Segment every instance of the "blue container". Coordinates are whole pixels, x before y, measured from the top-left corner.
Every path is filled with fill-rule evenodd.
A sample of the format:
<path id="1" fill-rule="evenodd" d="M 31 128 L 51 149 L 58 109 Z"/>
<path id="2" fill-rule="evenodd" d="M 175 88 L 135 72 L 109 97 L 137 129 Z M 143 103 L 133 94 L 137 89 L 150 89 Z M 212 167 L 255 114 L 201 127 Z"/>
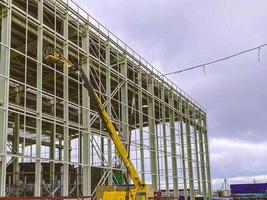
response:
<path id="1" fill-rule="evenodd" d="M 257 183 L 253 184 L 232 184 L 230 185 L 231 191 L 232 194 L 236 194 L 249 193 L 266 193 L 267 189 L 267 183 Z"/>

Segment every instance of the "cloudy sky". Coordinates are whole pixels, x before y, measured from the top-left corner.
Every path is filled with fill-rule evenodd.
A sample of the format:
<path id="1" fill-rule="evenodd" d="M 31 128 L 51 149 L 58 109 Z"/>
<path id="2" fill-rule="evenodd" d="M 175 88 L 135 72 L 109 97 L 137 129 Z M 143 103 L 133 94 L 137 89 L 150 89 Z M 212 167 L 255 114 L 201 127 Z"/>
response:
<path id="1" fill-rule="evenodd" d="M 255 0 L 251 1 L 247 0 L 204 0 L 200 1 L 186 0 L 163 0 L 159 1 L 153 0 L 100 0 L 96 1 L 90 0 L 76 0 L 81 6 L 157 68 L 164 73 L 207 62 L 230 55 L 234 53 L 267 43 L 267 1 Z M 221 184 L 223 178 L 228 178 L 230 183 L 239 182 L 267 181 L 267 82 L 266 78 L 267 72 L 267 48 L 262 48 L 260 52 L 260 62 L 258 62 L 258 52 L 254 51 L 232 59 L 206 67 L 206 76 L 201 69 L 170 76 L 169 78 L 198 101 L 207 109 L 213 183 L 216 188 Z"/>

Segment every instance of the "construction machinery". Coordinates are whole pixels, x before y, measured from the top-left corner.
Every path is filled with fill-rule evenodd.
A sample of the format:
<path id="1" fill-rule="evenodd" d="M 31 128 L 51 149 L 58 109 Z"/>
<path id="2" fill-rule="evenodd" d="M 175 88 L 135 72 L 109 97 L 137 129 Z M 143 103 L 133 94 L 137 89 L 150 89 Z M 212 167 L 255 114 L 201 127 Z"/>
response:
<path id="1" fill-rule="evenodd" d="M 128 156 L 128 152 L 122 142 L 120 137 L 113 124 L 100 99 L 96 93 L 85 72 L 80 64 L 72 63 L 71 61 L 64 57 L 62 53 L 58 50 L 52 47 L 47 47 L 44 52 L 45 59 L 54 63 L 64 64 L 62 66 L 67 66 L 80 73 L 80 76 L 83 82 L 84 87 L 87 89 L 91 101 L 96 107 L 98 113 L 106 129 L 116 148 L 116 152 L 123 162 L 131 179 L 133 183 L 133 186 L 127 187 L 114 186 L 107 189 L 107 187 L 100 187 L 101 195 L 97 196 L 97 199 L 106 200 L 147 200 L 153 196 L 152 186 L 144 183 L 141 179 L 137 171 Z"/>

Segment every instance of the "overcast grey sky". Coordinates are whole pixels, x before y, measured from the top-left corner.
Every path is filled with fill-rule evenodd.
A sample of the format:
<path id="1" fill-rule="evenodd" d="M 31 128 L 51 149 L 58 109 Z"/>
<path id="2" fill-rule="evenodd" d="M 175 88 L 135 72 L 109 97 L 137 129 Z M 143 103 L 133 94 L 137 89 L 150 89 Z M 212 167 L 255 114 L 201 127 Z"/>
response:
<path id="1" fill-rule="evenodd" d="M 165 73 L 230 55 L 234 53 L 260 45 L 267 42 L 267 1 L 255 0 L 251 1 L 247 0 L 204 0 L 200 1 L 186 0 L 163 0 L 159 1 L 153 0 L 100 0 L 96 1 L 90 0 L 76 0 L 82 7 L 162 72 Z M 169 78 L 185 91 L 192 96 L 206 108 L 208 113 L 208 119 L 212 174 L 214 186 L 222 184 L 221 178 L 229 178 L 229 182 L 241 182 L 266 181 L 267 177 L 267 108 L 267 83 L 266 79 L 267 71 L 267 47 L 260 50 L 261 61 L 257 62 L 258 56 L 256 51 L 207 67 L 205 76 L 201 69 L 170 76 Z"/>

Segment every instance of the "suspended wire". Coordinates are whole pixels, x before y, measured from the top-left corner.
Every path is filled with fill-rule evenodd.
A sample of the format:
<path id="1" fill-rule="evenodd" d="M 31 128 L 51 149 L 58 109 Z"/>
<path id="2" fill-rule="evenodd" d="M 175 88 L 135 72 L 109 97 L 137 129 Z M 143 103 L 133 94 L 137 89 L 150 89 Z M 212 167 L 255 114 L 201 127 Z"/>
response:
<path id="1" fill-rule="evenodd" d="M 267 47 L 267 43 L 263 44 L 259 46 L 246 50 L 242 51 L 232 55 L 219 59 L 209 62 L 205 63 L 190 67 L 182 69 L 183 70 L 179 70 L 177 71 L 171 72 L 164 74 L 166 76 L 175 74 L 180 73 L 191 70 L 202 67 L 203 69 L 204 74 L 205 74 L 206 68 L 209 65 L 223 61 L 225 61 L 226 60 L 240 55 L 251 51 L 258 50 L 258 62 L 260 62 L 260 54 L 261 48 L 265 47 L 266 45 Z"/>
<path id="2" fill-rule="evenodd" d="M 260 55 L 261 47 L 259 47 L 258 50 L 258 62 L 260 62 Z"/>

